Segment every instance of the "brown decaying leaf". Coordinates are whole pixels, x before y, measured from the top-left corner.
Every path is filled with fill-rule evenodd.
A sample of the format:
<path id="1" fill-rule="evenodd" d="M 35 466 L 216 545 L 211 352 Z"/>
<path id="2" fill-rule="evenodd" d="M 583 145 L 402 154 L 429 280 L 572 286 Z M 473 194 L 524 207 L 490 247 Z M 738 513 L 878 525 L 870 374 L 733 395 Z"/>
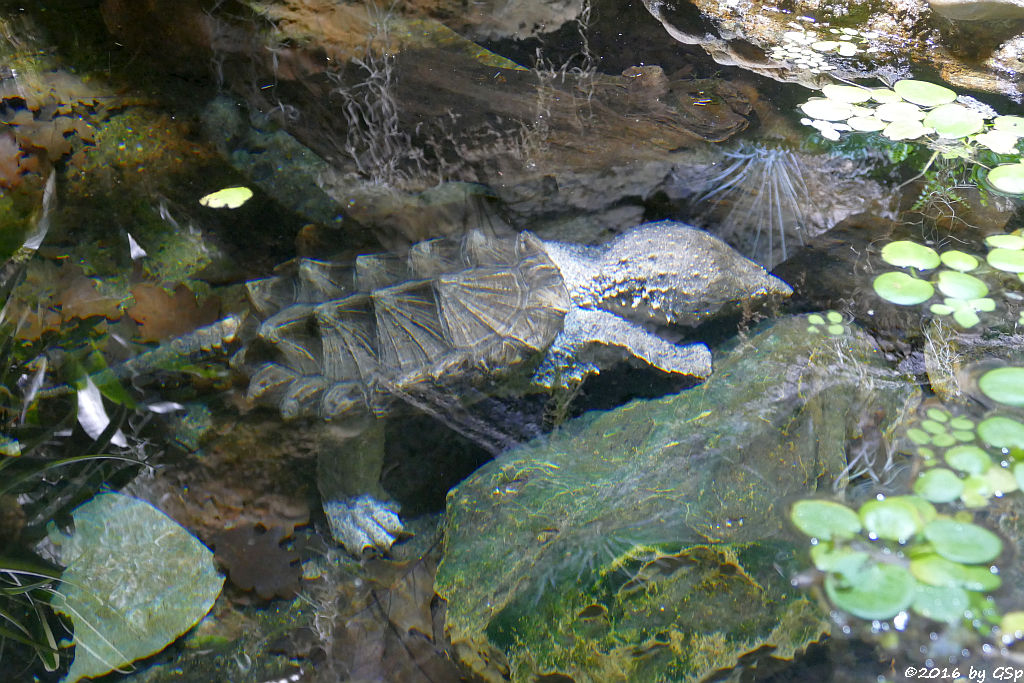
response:
<path id="1" fill-rule="evenodd" d="M 302 575 L 298 553 L 281 546 L 282 541 L 291 535 L 293 528 L 273 525 L 268 528 L 261 524 L 244 524 L 223 531 L 215 538 L 215 559 L 227 569 L 231 582 L 244 590 L 254 590 L 263 599 L 281 598 L 290 599 L 299 591 Z"/>
<path id="2" fill-rule="evenodd" d="M 199 327 L 216 321 L 219 314 L 219 299 L 212 297 L 206 299 L 200 306 L 191 290 L 183 283 L 176 286 L 173 297 L 159 286 L 141 282 L 131 288 L 136 303 L 127 310 L 128 315 L 140 325 L 139 340 L 145 342 L 160 342 L 177 337 L 192 331 Z"/>

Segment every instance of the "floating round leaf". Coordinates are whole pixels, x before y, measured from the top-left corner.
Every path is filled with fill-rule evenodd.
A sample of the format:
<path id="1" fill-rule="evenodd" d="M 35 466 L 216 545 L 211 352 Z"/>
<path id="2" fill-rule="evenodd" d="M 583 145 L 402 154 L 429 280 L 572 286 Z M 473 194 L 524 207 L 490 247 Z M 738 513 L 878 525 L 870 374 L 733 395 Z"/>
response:
<path id="1" fill-rule="evenodd" d="M 975 311 L 967 307 L 961 307 L 953 311 L 953 318 L 962 328 L 970 328 L 980 323 L 980 319 L 977 315 Z"/>
<path id="2" fill-rule="evenodd" d="M 928 308 L 931 312 L 937 315 L 943 316 L 952 314 L 956 309 L 948 305 L 944 304 L 933 304 Z"/>
<path id="3" fill-rule="evenodd" d="M 964 619 L 965 611 L 970 607 L 970 601 L 968 595 L 961 587 L 947 587 L 917 586 L 911 607 L 913 611 L 927 618 L 948 623 L 955 623 Z"/>
<path id="4" fill-rule="evenodd" d="M 1019 488 L 1024 489 L 1024 463 L 1017 463 L 1013 465 L 1012 471 L 1014 476 L 1017 481 Z"/>
<path id="5" fill-rule="evenodd" d="M 1016 234 L 994 234 L 986 237 L 985 242 L 986 246 L 993 248 L 999 248 L 1011 250 L 1024 250 L 1024 238 Z"/>
<path id="6" fill-rule="evenodd" d="M 1000 622 L 1000 628 L 1004 642 L 1008 644 L 1014 640 L 1024 637 L 1024 611 L 1015 611 L 1005 613 Z"/>
<path id="7" fill-rule="evenodd" d="M 964 487 L 961 493 L 961 501 L 966 507 L 975 509 L 985 507 L 988 505 L 991 498 L 995 493 L 995 489 L 986 477 L 982 475 L 970 475 L 964 479 Z"/>
<path id="8" fill-rule="evenodd" d="M 1017 407 L 1024 407 L 1024 368 L 1009 366 L 990 370 L 982 375 L 978 381 L 978 386 L 982 393 L 992 400 L 1005 404 Z"/>
<path id="9" fill-rule="evenodd" d="M 827 574 L 825 581 L 826 594 L 835 606 L 860 618 L 870 620 L 890 619 L 911 605 L 916 587 L 916 581 L 906 569 L 892 564 L 874 564 L 852 577 L 847 577 L 834 574 Z"/>
<path id="10" fill-rule="evenodd" d="M 871 500 L 862 505 L 859 511 L 861 521 L 869 534 L 873 537 L 903 542 L 908 540 L 921 530 L 923 523 L 921 515 L 914 505 L 905 500 L 897 498 L 880 500 Z"/>
<path id="11" fill-rule="evenodd" d="M 800 105 L 800 109 L 810 118 L 828 121 L 840 121 L 845 120 L 854 114 L 854 110 L 849 103 L 839 102 L 825 98 L 813 98 Z"/>
<path id="12" fill-rule="evenodd" d="M 1024 136 L 1024 117 L 1006 115 L 1008 116 L 998 116 L 993 119 L 993 128 L 996 130 L 1010 132 L 1019 136 Z"/>
<path id="13" fill-rule="evenodd" d="M 965 272 L 976 269 L 979 264 L 978 259 L 974 256 L 958 250 L 949 250 L 944 252 L 940 256 L 941 262 L 946 266 L 956 271 Z"/>
<path id="14" fill-rule="evenodd" d="M 928 418 L 940 423 L 946 423 L 950 418 L 950 413 L 945 410 L 937 408 L 930 408 L 925 412 Z"/>
<path id="15" fill-rule="evenodd" d="M 996 248 L 989 251 L 987 255 L 986 259 L 990 266 L 999 270 L 1012 273 L 1024 273 L 1024 251 L 1013 249 Z"/>
<path id="16" fill-rule="evenodd" d="M 957 271 L 943 270 L 938 273 L 938 288 L 944 295 L 957 299 L 968 300 L 983 297 L 989 292 L 987 285 L 981 280 L 969 274 Z"/>
<path id="17" fill-rule="evenodd" d="M 932 503 L 947 503 L 958 499 L 963 489 L 963 482 L 954 472 L 945 468 L 935 468 L 927 471 L 918 476 L 913 487 L 914 492 Z"/>
<path id="18" fill-rule="evenodd" d="M 932 132 L 932 129 L 926 127 L 917 121 L 905 121 L 902 120 L 890 122 L 882 132 L 884 136 L 893 141 L 908 140 L 913 140 L 924 136 Z"/>
<path id="19" fill-rule="evenodd" d="M 931 110 L 923 120 L 924 125 L 933 128 L 940 137 L 950 139 L 962 138 L 980 131 L 984 125 L 984 118 L 978 113 L 962 105 L 953 103 L 939 106 Z"/>
<path id="20" fill-rule="evenodd" d="M 848 538 L 856 535 L 861 529 L 861 522 L 856 512 L 840 503 L 829 501 L 808 499 L 796 502 L 793 506 L 791 512 L 791 519 L 796 527 L 806 535 L 823 540 L 830 540 L 835 537 L 842 538 Z"/>
<path id="21" fill-rule="evenodd" d="M 817 314 L 810 314 L 807 319 L 810 324 L 815 325 L 825 325 L 826 323 L 825 319 L 821 315 Z"/>
<path id="22" fill-rule="evenodd" d="M 822 93 L 829 99 L 839 102 L 852 103 L 850 104 L 865 102 L 871 99 L 872 92 L 871 89 L 853 86 L 829 84 L 822 87 Z M 838 42 L 831 47 L 839 47 Z M 814 48 L 814 44 L 810 47 Z"/>
<path id="23" fill-rule="evenodd" d="M 956 470 L 969 474 L 981 474 L 988 470 L 993 464 L 992 460 L 985 450 L 975 445 L 968 444 L 956 446 L 947 450 L 944 457 L 947 463 Z"/>
<path id="24" fill-rule="evenodd" d="M 238 187 L 229 187 L 203 196 L 199 201 L 201 205 L 211 208 L 226 208 L 233 209 L 239 207 L 252 198 L 253 194 L 252 190 L 246 187 L 240 186 Z"/>
<path id="25" fill-rule="evenodd" d="M 919 107 L 908 102 L 897 101 L 881 104 L 875 110 L 873 115 L 882 120 L 892 122 L 919 122 L 925 118 L 925 112 Z"/>
<path id="26" fill-rule="evenodd" d="M 928 281 L 913 277 L 903 272 L 888 272 L 877 276 L 873 283 L 873 288 L 878 295 L 886 300 L 899 305 L 915 305 L 928 300 L 934 293 L 934 288 Z"/>
<path id="27" fill-rule="evenodd" d="M 967 564 L 978 564 L 993 561 L 1002 551 L 1002 540 L 989 530 L 975 524 L 960 522 L 948 518 L 934 520 L 924 527 L 924 535 L 932 544 L 936 552 L 946 559 Z"/>
<path id="28" fill-rule="evenodd" d="M 902 101 L 902 98 L 892 90 L 887 88 L 877 88 L 871 90 L 871 99 L 879 103 L 897 102 Z"/>
<path id="29" fill-rule="evenodd" d="M 846 122 L 853 130 L 861 132 L 873 132 L 882 130 L 889 124 L 876 116 L 851 116 Z"/>
<path id="30" fill-rule="evenodd" d="M 895 82 L 892 89 L 903 99 L 922 106 L 931 107 L 954 102 L 957 96 L 953 90 L 939 85 L 919 80 L 908 79 Z"/>
<path id="31" fill-rule="evenodd" d="M 990 171 L 986 178 L 988 183 L 997 191 L 1012 195 L 1024 194 L 1024 163 L 1012 163 L 998 166 Z"/>
<path id="32" fill-rule="evenodd" d="M 1017 142 L 1019 138 L 1018 134 L 1009 131 L 999 130 L 992 130 L 979 134 L 974 137 L 974 141 L 998 154 L 1014 154 L 1017 150 Z"/>
<path id="33" fill-rule="evenodd" d="M 1024 424 L 1010 418 L 996 415 L 983 420 L 977 427 L 978 436 L 987 443 L 998 448 L 1007 449 L 1015 448 L 1024 450 Z"/>
<path id="34" fill-rule="evenodd" d="M 941 587 L 952 587 L 957 586 L 968 590 L 983 591 L 995 590 L 1002 583 L 997 575 L 991 573 L 986 567 L 970 566 L 949 560 L 934 553 L 918 554 L 911 560 L 909 568 L 911 574 L 922 583 L 930 586 Z"/>
<path id="35" fill-rule="evenodd" d="M 820 543 L 811 547 L 810 553 L 812 561 L 817 569 L 824 572 L 836 572 L 842 574 L 855 574 L 861 570 L 868 558 L 868 554 L 863 551 L 855 551 L 847 547 L 835 548 L 829 543 Z"/>
<path id="36" fill-rule="evenodd" d="M 881 258 L 889 264 L 899 267 L 911 267 L 922 270 L 934 268 L 940 264 L 940 257 L 934 249 L 908 240 L 898 240 L 885 245 L 881 251 Z"/>
<path id="37" fill-rule="evenodd" d="M 826 316 L 827 320 L 831 323 L 839 323 L 843 322 L 843 316 L 836 311 L 829 310 L 831 311 L 827 311 Z"/>
<path id="38" fill-rule="evenodd" d="M 994 495 L 1001 495 L 1018 490 L 1019 486 L 1013 473 L 1009 469 L 998 466 L 994 466 L 987 470 L 983 476 L 992 490 Z"/>

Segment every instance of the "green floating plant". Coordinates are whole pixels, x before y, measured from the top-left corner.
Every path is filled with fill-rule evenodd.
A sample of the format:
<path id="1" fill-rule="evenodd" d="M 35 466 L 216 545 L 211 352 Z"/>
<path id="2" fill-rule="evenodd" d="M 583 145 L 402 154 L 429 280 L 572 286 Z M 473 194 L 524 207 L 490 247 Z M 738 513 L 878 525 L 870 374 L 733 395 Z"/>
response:
<path id="1" fill-rule="evenodd" d="M 939 154 L 946 158 L 961 158 L 978 163 L 979 152 L 1018 157 L 1010 163 L 999 164 L 988 172 L 985 181 L 992 190 L 1009 195 L 1024 195 L 1024 164 L 1020 160 L 1018 142 L 1024 135 L 1024 117 L 1002 116 L 983 106 L 971 105 L 969 100 L 958 101 L 958 93 L 944 86 L 912 78 L 895 82 L 892 88 L 871 88 L 854 85 L 825 85 L 822 90 L 823 97 L 813 97 L 798 106 L 805 116 L 800 122 L 815 128 L 827 139 L 838 141 L 843 132 L 878 133 L 892 141 L 918 141 L 936 150 L 925 171 Z"/>
<path id="2" fill-rule="evenodd" d="M 875 621 L 892 619 L 907 609 L 925 618 L 950 623 L 967 621 L 972 604 L 988 600 L 985 594 L 998 588 L 1002 580 L 987 566 L 1002 553 L 1003 543 L 999 537 L 984 527 L 940 514 L 931 502 L 918 495 L 877 498 L 865 503 L 857 510 L 838 502 L 823 500 L 802 500 L 792 505 L 790 517 L 797 529 L 816 540 L 811 550 L 811 558 L 817 570 L 823 573 L 825 593 L 832 605 L 858 618 Z M 931 486 L 937 488 L 941 485 L 933 476 Z"/>
<path id="3" fill-rule="evenodd" d="M 847 329 L 842 315 L 836 311 L 830 310 L 823 315 L 819 314 L 810 314 L 807 318 L 809 324 L 807 330 L 810 333 L 815 334 L 823 332 L 832 336 L 839 336 L 845 333 Z"/>
<path id="4" fill-rule="evenodd" d="M 985 238 L 984 244 L 988 251 L 983 263 L 977 256 L 958 249 L 946 250 L 940 253 L 930 247 L 908 240 L 895 241 L 882 248 L 880 255 L 884 262 L 905 270 L 882 273 L 873 280 L 873 288 L 880 297 L 897 305 L 910 306 L 928 302 L 937 292 L 943 295 L 943 300 L 929 304 L 929 311 L 936 316 L 951 316 L 956 323 L 967 330 L 981 323 L 981 314 L 997 311 L 997 301 L 990 293 L 1000 294 L 1008 288 L 1012 289 L 1013 282 L 1001 277 L 999 272 L 1015 276 L 1015 280 L 1024 281 L 1024 236 L 1019 232 L 991 235 Z M 1020 313 L 1016 320 L 1017 324 L 1024 324 L 1024 313 Z M 925 271 L 935 271 L 926 278 Z"/>

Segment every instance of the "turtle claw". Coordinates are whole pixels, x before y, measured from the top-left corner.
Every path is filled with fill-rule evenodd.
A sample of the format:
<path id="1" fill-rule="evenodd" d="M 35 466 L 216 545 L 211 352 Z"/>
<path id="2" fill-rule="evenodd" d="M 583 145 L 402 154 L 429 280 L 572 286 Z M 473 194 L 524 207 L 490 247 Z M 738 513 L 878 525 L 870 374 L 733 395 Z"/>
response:
<path id="1" fill-rule="evenodd" d="M 323 508 L 328 520 L 333 538 L 344 547 L 348 553 L 357 557 L 363 554 L 366 549 L 386 553 L 397 539 L 405 531 L 397 511 L 397 504 L 382 502 L 366 494 L 344 500 L 329 500 L 324 502 Z"/>

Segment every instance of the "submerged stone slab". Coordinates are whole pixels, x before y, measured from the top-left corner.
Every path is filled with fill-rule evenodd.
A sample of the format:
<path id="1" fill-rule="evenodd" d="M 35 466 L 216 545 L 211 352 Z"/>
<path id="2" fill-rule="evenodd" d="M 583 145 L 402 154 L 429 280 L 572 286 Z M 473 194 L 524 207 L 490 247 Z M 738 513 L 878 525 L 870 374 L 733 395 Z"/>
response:
<path id="1" fill-rule="evenodd" d="M 491 680 L 533 681 L 536 676 L 559 673 L 578 681 L 699 680 L 758 649 L 786 659 L 827 630 L 826 618 L 789 583 L 806 550 L 791 541 L 786 520 L 788 504 L 842 478 L 847 439 L 856 438 L 867 414 L 886 432 L 917 400 L 917 389 L 884 365 L 870 340 L 857 331 L 835 336 L 809 333 L 806 317 L 783 319 L 739 344 L 716 363 L 715 374 L 703 385 L 673 397 L 631 403 L 614 411 L 584 415 L 550 436 L 503 454 L 450 493 L 444 558 L 436 579 L 436 591 L 448 601 L 448 631 L 464 665 Z"/>

